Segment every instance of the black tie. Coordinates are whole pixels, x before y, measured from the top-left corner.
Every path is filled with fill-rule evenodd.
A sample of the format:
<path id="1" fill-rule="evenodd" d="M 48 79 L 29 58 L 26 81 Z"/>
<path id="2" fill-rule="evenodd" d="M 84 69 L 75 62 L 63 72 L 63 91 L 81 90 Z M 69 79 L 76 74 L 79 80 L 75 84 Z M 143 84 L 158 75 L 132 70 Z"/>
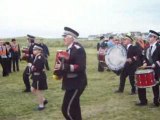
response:
<path id="1" fill-rule="evenodd" d="M 152 46 L 150 46 L 149 53 L 149 60 L 151 64 L 153 62 L 151 54 L 152 48 Z"/>
<path id="2" fill-rule="evenodd" d="M 70 48 L 66 50 L 70 55 Z"/>
<path id="3" fill-rule="evenodd" d="M 150 57 L 151 55 L 153 45 L 152 47 L 151 45 L 150 49 L 149 53 L 150 51 Z"/>

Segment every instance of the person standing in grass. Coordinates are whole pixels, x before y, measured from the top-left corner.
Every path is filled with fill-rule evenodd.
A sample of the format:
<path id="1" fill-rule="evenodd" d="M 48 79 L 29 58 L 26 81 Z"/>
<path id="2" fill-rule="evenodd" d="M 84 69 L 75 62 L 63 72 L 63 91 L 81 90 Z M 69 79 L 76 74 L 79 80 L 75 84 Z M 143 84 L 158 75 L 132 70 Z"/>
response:
<path id="1" fill-rule="evenodd" d="M 25 90 L 22 92 L 31 92 L 30 87 L 31 89 L 30 80 L 29 82 L 30 78 L 29 80 L 30 74 L 30 70 L 28 65 L 32 63 L 34 59 L 33 52 L 33 48 L 36 44 L 35 41 L 35 37 L 31 35 L 28 34 L 27 36 L 28 38 L 29 48 L 28 46 L 29 51 L 29 55 L 27 59 L 28 64 L 25 69 L 23 73 L 23 81 L 25 85 Z"/>
<path id="2" fill-rule="evenodd" d="M 11 41 L 12 55 L 12 59 L 13 69 L 14 73 L 15 71 L 19 71 L 19 60 L 21 55 L 20 48 L 19 44 L 15 41 L 17 40 L 13 38 Z"/>
<path id="3" fill-rule="evenodd" d="M 29 65 L 31 71 L 32 77 L 31 77 L 33 81 L 31 88 L 32 93 L 37 96 L 38 101 L 39 105 L 38 108 L 35 108 L 40 111 L 44 109 L 46 104 L 49 102 L 45 99 L 45 98 L 42 93 L 42 90 L 44 90 L 48 89 L 47 80 L 46 74 L 44 70 L 45 60 L 45 58 L 42 52 L 43 50 L 44 49 L 39 46 L 35 45 L 33 48 L 33 54 L 35 57 L 33 63 Z"/>
<path id="4" fill-rule="evenodd" d="M 124 91 L 126 78 L 129 76 L 129 80 L 131 85 L 131 95 L 137 94 L 136 93 L 135 78 L 135 72 L 138 67 L 139 63 L 139 58 L 140 60 L 141 51 L 137 48 L 139 47 L 133 46 L 133 37 L 132 39 L 131 35 L 125 35 L 123 42 L 123 45 L 126 47 L 127 51 L 127 59 L 123 69 L 122 70 L 120 76 L 120 81 L 118 90 L 114 91 L 117 93 L 123 93 Z"/>
<path id="5" fill-rule="evenodd" d="M 156 83 L 152 88 L 154 98 L 153 99 L 153 107 L 159 107 L 160 103 L 159 92 L 159 85 L 160 69 L 160 46 L 158 42 L 158 40 L 160 36 L 160 34 L 155 31 L 151 30 L 150 29 L 148 36 L 149 47 L 147 49 L 144 56 L 145 56 L 143 60 L 143 64 L 142 67 L 151 66 L 151 67 L 154 71 L 154 77 L 156 81 Z M 144 106 L 148 104 L 148 102 L 146 94 L 146 88 L 138 88 L 138 93 L 139 101 L 141 102 L 137 103 L 135 104 L 139 106 Z"/>
<path id="6" fill-rule="evenodd" d="M 5 44 L 3 40 L 1 38 L 0 41 L 0 61 L 2 68 L 3 73 L 2 71 L 3 78 L 4 77 L 9 75 L 9 73 L 7 67 L 7 63 L 8 65 L 7 60 L 8 58 L 7 53 L 7 49 Z"/>
<path id="7" fill-rule="evenodd" d="M 65 27 L 64 29 L 65 31 L 63 35 L 64 39 L 64 43 L 66 47 L 67 45 L 67 52 L 70 54 L 69 59 L 65 60 L 64 59 L 64 63 L 60 61 L 60 62 L 55 65 L 55 69 L 62 71 L 63 75 L 62 85 L 62 89 L 65 90 L 64 99 L 63 98 L 62 108 L 62 112 L 66 120 L 82 120 L 81 114 L 80 101 L 80 97 L 85 89 L 86 85 L 87 85 L 86 66 L 86 55 L 85 51 L 83 47 L 80 43 L 76 42 L 76 40 L 79 35 L 79 33 L 72 29 L 68 27 Z"/>

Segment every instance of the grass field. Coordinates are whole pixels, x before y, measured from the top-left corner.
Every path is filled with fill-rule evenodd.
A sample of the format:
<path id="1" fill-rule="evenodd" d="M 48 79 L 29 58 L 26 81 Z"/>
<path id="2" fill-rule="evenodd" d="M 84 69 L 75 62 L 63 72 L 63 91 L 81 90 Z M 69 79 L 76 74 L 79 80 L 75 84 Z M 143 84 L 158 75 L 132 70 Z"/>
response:
<path id="1" fill-rule="evenodd" d="M 126 81 L 126 85 L 124 93 L 120 94 L 113 93 L 118 89 L 119 80 L 119 76 L 116 76 L 114 73 L 105 71 L 106 72 L 97 72 L 97 52 L 95 48 L 97 41 L 92 41 L 86 42 L 82 41 L 82 42 L 86 48 L 87 56 L 87 65 L 88 85 L 84 93 L 81 97 L 81 105 L 83 120 L 159 120 L 160 108 L 151 108 L 150 105 L 152 102 L 152 97 L 153 97 L 152 93 L 151 88 L 147 88 L 147 94 L 149 105 L 144 107 L 135 106 L 135 102 L 139 100 L 137 95 L 130 95 L 130 85 L 128 80 Z M 52 79 L 52 71 L 46 71 L 48 79 L 48 83 L 49 89 L 46 91 L 44 93 L 49 102 L 46 109 L 43 111 L 36 111 L 32 110 L 36 107 L 35 97 L 30 93 L 23 93 L 24 85 L 22 79 L 22 74 L 26 64 L 23 60 L 20 64 L 20 72 L 16 72 L 12 73 L 7 77 L 2 77 L 1 73 L 2 69 L 0 67 L 0 120 L 64 120 L 63 116 L 61 112 L 61 105 L 64 93 L 61 89 L 61 81 L 57 81 Z M 50 68 L 53 68 L 54 64 L 54 60 L 56 50 L 63 49 L 53 45 L 50 45 L 55 43 L 47 42 L 50 47 L 50 55 L 49 60 Z"/>

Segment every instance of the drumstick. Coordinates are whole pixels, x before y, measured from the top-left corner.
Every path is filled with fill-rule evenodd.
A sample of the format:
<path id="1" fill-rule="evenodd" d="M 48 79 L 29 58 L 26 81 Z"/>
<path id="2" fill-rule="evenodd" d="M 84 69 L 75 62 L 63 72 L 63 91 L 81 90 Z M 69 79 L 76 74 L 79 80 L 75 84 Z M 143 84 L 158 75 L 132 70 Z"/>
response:
<path id="1" fill-rule="evenodd" d="M 142 66 L 137 69 L 152 69 L 152 66 Z"/>

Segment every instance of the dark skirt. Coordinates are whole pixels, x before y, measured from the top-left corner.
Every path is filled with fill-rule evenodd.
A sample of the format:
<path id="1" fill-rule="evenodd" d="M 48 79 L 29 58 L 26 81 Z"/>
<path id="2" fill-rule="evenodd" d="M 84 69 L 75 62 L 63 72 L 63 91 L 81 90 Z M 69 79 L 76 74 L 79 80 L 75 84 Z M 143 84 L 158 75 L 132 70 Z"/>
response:
<path id="1" fill-rule="evenodd" d="M 40 73 L 40 75 L 37 75 L 33 73 L 32 76 L 33 84 L 32 82 L 32 87 L 38 90 L 44 90 L 48 89 L 47 80 L 47 78 L 45 72 L 41 72 L 43 73 Z"/>

